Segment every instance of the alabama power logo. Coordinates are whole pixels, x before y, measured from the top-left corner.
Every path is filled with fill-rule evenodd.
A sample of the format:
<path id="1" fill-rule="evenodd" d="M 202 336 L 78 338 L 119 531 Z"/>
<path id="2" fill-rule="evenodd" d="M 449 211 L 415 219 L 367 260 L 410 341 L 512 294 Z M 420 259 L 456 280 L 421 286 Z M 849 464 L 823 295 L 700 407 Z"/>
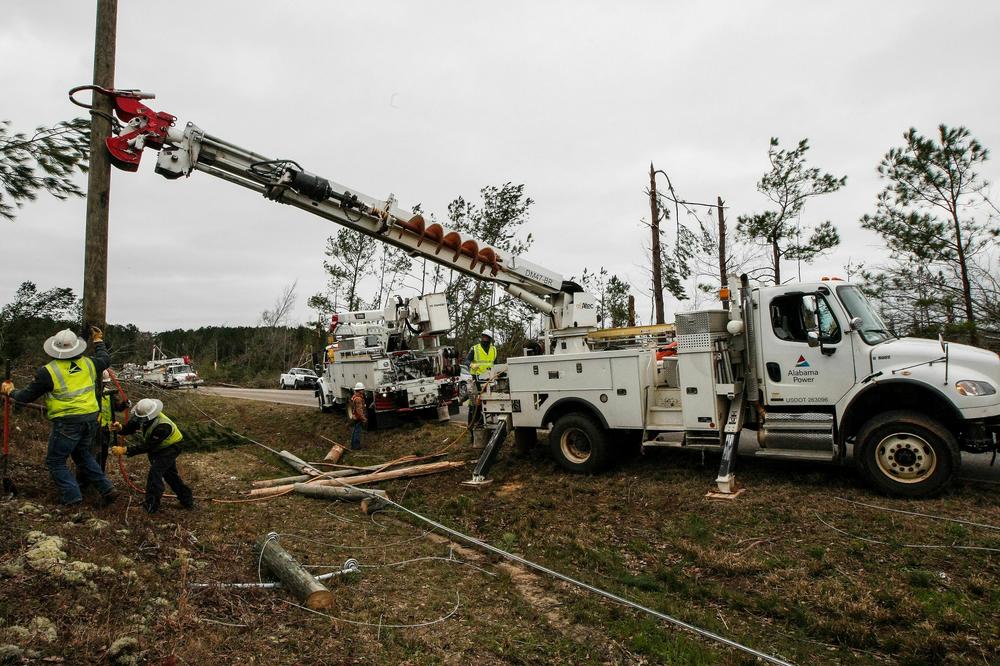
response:
<path id="1" fill-rule="evenodd" d="M 815 379 L 819 374 L 819 371 L 812 369 L 808 361 L 800 354 L 793 368 L 788 371 L 788 377 L 791 382 L 798 384 L 813 383 Z"/>

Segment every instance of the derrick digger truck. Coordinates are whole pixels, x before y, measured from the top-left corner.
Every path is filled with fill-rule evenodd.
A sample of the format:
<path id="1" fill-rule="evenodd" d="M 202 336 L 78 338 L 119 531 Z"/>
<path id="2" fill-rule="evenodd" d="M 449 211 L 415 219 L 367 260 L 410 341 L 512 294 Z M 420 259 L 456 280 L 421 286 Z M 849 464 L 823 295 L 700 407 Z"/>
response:
<path id="1" fill-rule="evenodd" d="M 111 97 L 121 128 L 106 141 L 113 164 L 127 171 L 137 171 L 144 147 L 158 151 L 155 172 L 171 180 L 201 172 L 351 228 L 443 266 L 495 284 L 544 314 L 547 320 L 540 346 L 494 367 L 481 396 L 489 435 L 471 482 L 483 482 L 509 432 L 522 447 L 536 443 L 538 431 L 547 431 L 552 456 L 568 471 L 592 473 L 609 466 L 618 448 L 634 445 L 720 451 L 721 461 L 716 484 L 720 493 L 735 493 L 734 465 L 742 430 L 756 431 L 759 457 L 842 463 L 853 460 L 866 480 L 882 493 L 906 497 L 924 497 L 942 491 L 958 473 L 962 453 L 996 452 L 1000 435 L 1000 358 L 994 353 L 965 345 L 893 336 L 856 285 L 836 280 L 766 287 L 752 286 L 746 276 L 730 278 L 729 306 L 676 314 L 675 325 L 612 330 L 597 329 L 595 297 L 559 274 L 476 241 L 399 207 L 393 194 L 381 201 L 309 172 L 291 159 L 274 159 L 237 146 L 144 105 L 150 94 L 85 86 L 70 92 L 72 96 L 85 88 Z M 666 337 L 675 337 L 676 355 L 657 358 Z"/>

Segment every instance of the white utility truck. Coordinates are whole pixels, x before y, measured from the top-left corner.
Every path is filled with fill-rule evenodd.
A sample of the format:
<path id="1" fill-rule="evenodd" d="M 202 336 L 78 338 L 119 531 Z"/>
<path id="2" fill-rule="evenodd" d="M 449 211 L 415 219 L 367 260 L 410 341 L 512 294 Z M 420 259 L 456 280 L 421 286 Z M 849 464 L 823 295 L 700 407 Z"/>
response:
<path id="1" fill-rule="evenodd" d="M 364 384 L 374 426 L 382 428 L 395 425 L 397 418 L 408 413 L 437 413 L 440 406 L 456 412 L 460 396 L 460 369 L 454 348 L 441 343 L 441 336 L 452 327 L 444 293 L 423 295 L 405 300 L 398 296 L 390 300 L 385 309 L 337 313 L 331 316 L 330 334 L 334 341 L 327 347 L 323 371 L 315 390 L 320 410 L 327 411 L 347 404 L 357 382 Z"/>
<path id="2" fill-rule="evenodd" d="M 997 450 L 1000 427 L 1000 357 L 970 346 L 892 336 L 856 286 L 837 281 L 755 288 L 741 277 L 726 307 L 676 315 L 677 355 L 656 360 L 665 328 L 598 331 L 594 296 L 554 272 L 480 243 L 398 207 L 392 195 L 380 201 L 308 172 L 293 160 L 269 158 L 212 136 L 190 123 L 180 127 L 172 115 L 153 111 L 140 101 L 153 97 L 139 91 L 94 91 L 111 96 L 116 116 L 126 124 L 106 145 L 117 167 L 135 172 L 144 146 L 159 151 L 155 172 L 173 180 L 198 170 L 346 226 L 449 268 L 494 283 L 548 317 L 539 353 L 511 359 L 494 367 L 484 389 L 483 407 L 492 432 L 472 479 L 481 482 L 509 431 L 522 446 L 533 443 L 539 430 L 546 430 L 553 455 L 566 469 L 594 473 L 609 464 L 615 449 L 637 441 L 646 447 L 660 446 L 721 451 L 722 463 L 716 480 L 720 493 L 734 492 L 733 466 L 742 429 L 757 431 L 760 457 L 855 463 L 873 487 L 890 494 L 920 498 L 940 491 L 957 475 L 962 451 L 980 453 Z"/>
<path id="3" fill-rule="evenodd" d="M 167 357 L 158 347 L 154 346 L 151 360 L 141 365 L 127 362 L 123 367 L 122 378 L 128 380 L 148 383 L 164 388 L 196 388 L 204 383 L 193 367 L 190 357 L 186 356 L 178 357 Z"/>

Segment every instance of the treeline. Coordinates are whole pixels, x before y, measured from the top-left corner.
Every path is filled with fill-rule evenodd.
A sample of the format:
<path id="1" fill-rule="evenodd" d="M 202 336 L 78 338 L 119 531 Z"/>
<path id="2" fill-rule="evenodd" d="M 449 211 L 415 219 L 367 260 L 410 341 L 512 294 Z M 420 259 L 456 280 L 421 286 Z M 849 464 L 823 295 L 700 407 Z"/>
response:
<path id="1" fill-rule="evenodd" d="M 310 367 L 313 350 L 322 350 L 325 340 L 315 329 L 277 324 L 258 326 L 211 326 L 194 329 L 178 329 L 155 333 L 143 331 L 131 325 L 109 325 L 105 331 L 105 338 L 116 369 L 127 363 L 143 363 L 150 360 L 154 345 L 168 356 L 190 356 L 202 378 L 211 381 L 263 387 L 276 386 L 278 375 L 292 366 L 301 365 Z M 23 282 L 16 293 L 14 300 L 0 308 L 0 358 L 11 361 L 21 381 L 27 380 L 31 369 L 47 361 L 41 346 L 44 340 L 62 328 L 71 328 L 79 333 L 79 301 L 71 289 L 59 288 L 40 291 L 33 282 Z"/>

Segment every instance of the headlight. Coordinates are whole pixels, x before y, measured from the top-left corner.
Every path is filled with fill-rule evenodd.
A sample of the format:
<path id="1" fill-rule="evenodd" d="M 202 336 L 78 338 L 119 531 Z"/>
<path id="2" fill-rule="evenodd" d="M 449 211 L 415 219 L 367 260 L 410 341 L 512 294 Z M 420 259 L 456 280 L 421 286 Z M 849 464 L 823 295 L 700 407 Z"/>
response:
<path id="1" fill-rule="evenodd" d="M 967 396 L 984 396 L 991 395 L 996 393 L 996 388 L 991 384 L 987 382 L 971 380 L 962 380 L 955 383 L 956 389 L 960 395 Z"/>

